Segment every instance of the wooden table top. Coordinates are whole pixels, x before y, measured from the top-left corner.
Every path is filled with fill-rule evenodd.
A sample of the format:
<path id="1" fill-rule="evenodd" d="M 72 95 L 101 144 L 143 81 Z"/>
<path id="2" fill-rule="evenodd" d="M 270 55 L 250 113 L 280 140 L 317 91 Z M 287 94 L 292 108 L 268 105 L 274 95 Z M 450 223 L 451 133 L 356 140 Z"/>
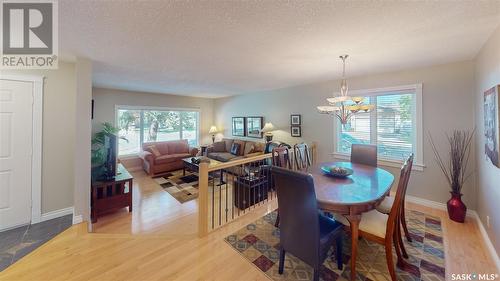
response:
<path id="1" fill-rule="evenodd" d="M 323 209 L 334 211 L 349 211 L 348 207 L 359 206 L 366 206 L 374 204 L 383 199 L 385 195 L 389 193 L 391 186 L 394 181 L 394 176 L 389 172 L 381 168 L 347 162 L 327 162 L 320 163 L 312 167 L 309 171 L 314 177 L 315 189 L 319 206 Z M 346 178 L 336 178 L 332 176 L 326 175 L 321 171 L 321 166 L 331 166 L 333 165 L 342 166 L 353 170 L 353 174 Z"/>

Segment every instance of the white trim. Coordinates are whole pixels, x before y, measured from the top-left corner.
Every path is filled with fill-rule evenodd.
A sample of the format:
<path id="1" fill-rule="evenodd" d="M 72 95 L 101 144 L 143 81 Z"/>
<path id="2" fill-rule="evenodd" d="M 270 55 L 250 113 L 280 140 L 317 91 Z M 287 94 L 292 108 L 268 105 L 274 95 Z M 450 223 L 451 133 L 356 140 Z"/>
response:
<path id="1" fill-rule="evenodd" d="M 48 212 L 41 215 L 41 217 L 40 222 L 41 222 L 53 219 L 72 214 L 74 213 L 74 207 L 69 207 L 67 208 L 61 209 Z"/>
<path id="2" fill-rule="evenodd" d="M 405 199 L 406 201 L 427 207 L 442 210 L 447 210 L 447 207 L 445 203 L 438 202 L 430 200 L 425 199 L 418 197 L 407 195 L 406 194 Z"/>
<path id="3" fill-rule="evenodd" d="M 82 215 L 79 215 L 75 216 L 74 214 L 73 218 L 73 222 L 72 220 L 73 225 L 76 224 L 82 223 L 83 221 Z M 88 224 L 91 225 L 91 224 L 92 223 Z M 91 232 L 90 230 L 89 232 Z"/>
<path id="4" fill-rule="evenodd" d="M 399 168 L 403 165 L 403 161 L 392 160 L 382 159 L 378 159 L 377 164 L 377 165 L 382 166 L 388 167 Z M 350 160 L 350 154 L 340 153 L 336 152 L 338 153 L 331 153 L 332 156 L 337 159 L 344 160 Z M 424 164 L 420 163 L 414 163 L 412 167 L 412 170 L 417 171 L 423 171 L 426 166 Z"/>
<path id="5" fill-rule="evenodd" d="M 31 206 L 31 223 L 38 223 L 41 219 L 41 184 L 42 162 L 42 143 L 43 121 L 43 82 L 44 76 L 16 74 L 15 75 L 7 74 L 1 74 L 0 79 L 5 80 L 21 81 L 33 83 L 32 94 L 33 94 L 32 121 L 33 128 L 32 129 L 32 163 L 31 186 L 31 194 L 32 199 Z"/>
<path id="6" fill-rule="evenodd" d="M 489 237 L 485 228 L 476 211 L 470 211 L 473 218 L 474 217 L 475 218 L 479 227 L 480 232 L 484 240 L 489 253 L 493 260 L 495 265 L 496 265 L 497 272 L 500 272 L 500 259 L 497 252 L 496 251 L 494 246 Z"/>
<path id="7" fill-rule="evenodd" d="M 403 91 L 411 91 L 415 93 L 415 111 L 414 113 L 416 117 L 415 124 L 416 129 L 415 136 L 415 164 L 413 170 L 422 171 L 425 167 L 423 153 L 423 138 L 424 134 L 423 129 L 423 84 L 421 83 L 397 86 L 380 88 L 369 89 L 351 90 L 349 92 L 351 96 L 375 96 L 381 93 L 389 96 L 393 91 L 395 95 Z M 335 117 L 334 123 L 333 150 L 332 155 L 337 158 L 343 159 L 343 153 L 337 152 L 337 146 L 339 139 L 339 130 L 338 130 L 340 122 Z M 378 161 L 383 165 L 391 167 L 399 167 L 402 162 L 386 159 L 382 159 Z"/>

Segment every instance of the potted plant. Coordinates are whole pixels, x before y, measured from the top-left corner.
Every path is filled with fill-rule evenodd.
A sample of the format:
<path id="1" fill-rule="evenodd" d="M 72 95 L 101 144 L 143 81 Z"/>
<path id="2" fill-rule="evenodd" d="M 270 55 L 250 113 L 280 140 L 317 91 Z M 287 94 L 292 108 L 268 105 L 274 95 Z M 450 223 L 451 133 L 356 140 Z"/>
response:
<path id="1" fill-rule="evenodd" d="M 105 161 L 103 148 L 104 144 L 104 139 L 106 134 L 110 134 L 117 135 L 120 129 L 115 127 L 109 122 L 103 122 L 102 125 L 102 130 L 94 134 L 94 135 L 91 141 L 91 158 L 92 168 L 101 165 Z M 124 140 L 128 142 L 128 140 L 124 137 L 118 137 Z"/>
<path id="2" fill-rule="evenodd" d="M 457 222 L 463 223 L 465 219 L 467 209 L 461 198 L 463 194 L 461 192 L 464 184 L 472 174 L 467 172 L 468 165 L 470 156 L 471 144 L 475 130 L 454 130 L 451 135 L 446 135 L 450 149 L 449 152 L 449 159 L 443 159 L 437 149 L 431 135 L 428 136 L 437 162 L 439 166 L 446 178 L 451 188 L 451 198 L 447 203 L 447 208 L 450 219 Z"/>

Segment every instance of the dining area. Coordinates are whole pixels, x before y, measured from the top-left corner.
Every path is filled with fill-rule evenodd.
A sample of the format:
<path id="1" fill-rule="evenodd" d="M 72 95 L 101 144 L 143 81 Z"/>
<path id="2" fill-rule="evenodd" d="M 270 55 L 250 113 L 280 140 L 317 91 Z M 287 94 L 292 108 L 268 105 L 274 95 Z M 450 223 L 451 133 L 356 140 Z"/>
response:
<path id="1" fill-rule="evenodd" d="M 365 280 L 357 274 L 357 260 L 370 253 L 360 251 L 359 244 L 362 238 L 372 243 L 381 245 L 385 252 L 385 261 L 388 273 L 387 280 L 400 280 L 396 272 L 411 269 L 415 266 L 408 262 L 409 256 L 403 240 L 412 241 L 412 235 L 408 229 L 405 211 L 405 198 L 413 162 L 413 153 L 404 157 L 398 174 L 394 175 L 389 171 L 377 165 L 377 145 L 352 144 L 350 161 L 334 162 L 312 163 L 307 147 L 295 146 L 293 150 L 283 147 L 273 148 L 271 170 L 278 201 L 277 217 L 273 225 L 279 229 L 279 255 L 278 274 L 286 274 L 289 254 L 313 268 L 312 280 L 328 279 L 323 274 L 325 260 L 334 260 L 336 269 L 345 272 L 347 280 Z"/>

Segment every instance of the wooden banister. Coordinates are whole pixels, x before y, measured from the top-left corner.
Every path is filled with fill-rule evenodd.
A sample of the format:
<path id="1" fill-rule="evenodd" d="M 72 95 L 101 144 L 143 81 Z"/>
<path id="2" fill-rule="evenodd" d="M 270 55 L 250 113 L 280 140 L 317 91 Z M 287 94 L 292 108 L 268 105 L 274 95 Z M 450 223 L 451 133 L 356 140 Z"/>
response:
<path id="1" fill-rule="evenodd" d="M 208 219 L 209 209 L 208 211 L 209 206 L 208 201 L 209 197 L 208 186 L 208 175 L 209 163 L 200 163 L 199 168 L 199 183 L 198 190 L 199 194 L 198 197 L 198 233 L 199 237 L 205 237 L 208 233 Z"/>

